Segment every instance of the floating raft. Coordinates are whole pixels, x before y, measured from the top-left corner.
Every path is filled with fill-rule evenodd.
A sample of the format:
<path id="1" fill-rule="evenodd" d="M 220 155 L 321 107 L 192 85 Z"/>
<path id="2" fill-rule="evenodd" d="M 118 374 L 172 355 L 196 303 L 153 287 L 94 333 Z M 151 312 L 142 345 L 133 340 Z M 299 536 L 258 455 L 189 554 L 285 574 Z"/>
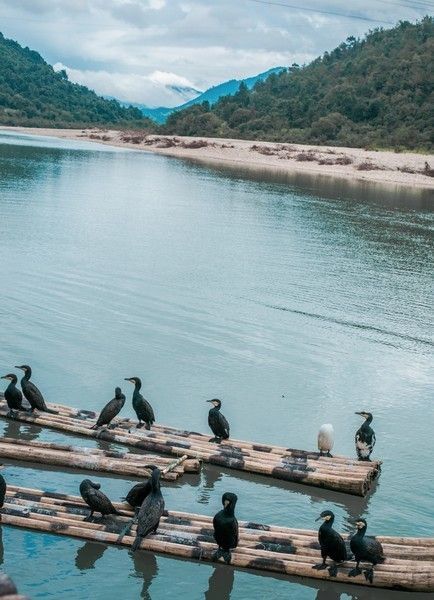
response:
<path id="1" fill-rule="evenodd" d="M 376 587 L 417 591 L 434 591 L 434 538 L 377 537 L 383 545 L 386 561 L 374 568 L 373 584 L 369 583 L 362 574 L 353 578 L 348 577 L 349 570 L 355 566 L 355 562 L 348 562 L 339 568 L 337 577 L 331 579 L 327 571 L 318 571 L 311 568 L 321 560 L 316 531 L 264 525 L 250 522 L 240 522 L 240 534 L 239 547 L 232 552 L 232 566 L 275 572 L 293 576 L 300 576 Z M 132 516 L 113 516 L 88 522 L 84 520 L 89 514 L 89 509 L 79 497 L 13 486 L 8 486 L 4 505 L 0 512 L 1 523 L 49 533 L 54 533 L 111 544 L 118 544 L 129 547 L 135 539 L 135 525 L 127 535 L 122 535 L 134 516 L 128 505 L 123 503 L 114 503 L 116 508 Z M 171 511 L 160 521 L 158 532 L 142 541 L 140 549 L 192 559 L 212 561 L 216 546 L 213 536 L 212 519 L 208 516 Z"/>
<path id="2" fill-rule="evenodd" d="M 254 443 L 231 439 L 218 444 L 209 442 L 209 435 L 154 424 L 151 431 L 136 428 L 137 422 L 127 419 L 119 419 L 113 423 L 114 428 L 97 431 L 90 428 L 95 424 L 96 414 L 93 412 L 73 409 L 64 405 L 50 404 L 59 414 L 40 413 L 34 414 L 23 412 L 17 413 L 16 420 L 63 431 L 72 434 L 78 434 L 127 445 L 153 452 L 179 456 L 184 454 L 218 466 L 274 477 L 278 479 L 300 483 L 361 496 L 366 496 L 380 470 L 381 462 L 365 462 L 341 456 L 327 457 L 320 457 L 319 453 Z M 0 408 L 0 416 L 6 416 L 9 410 L 3 404 Z"/>
<path id="3" fill-rule="evenodd" d="M 150 477 L 151 471 L 145 468 L 145 465 L 154 464 L 159 467 L 162 472 L 162 478 L 171 481 L 175 481 L 185 473 L 197 473 L 200 469 L 200 463 L 198 459 L 189 459 L 185 454 L 174 461 L 173 458 L 151 455 L 127 453 L 68 445 L 35 441 L 20 440 L 12 438 L 2 437 L 0 441 L 0 458 L 6 458 L 20 461 L 33 462 L 86 470 L 111 473 L 124 476 L 141 477 Z"/>

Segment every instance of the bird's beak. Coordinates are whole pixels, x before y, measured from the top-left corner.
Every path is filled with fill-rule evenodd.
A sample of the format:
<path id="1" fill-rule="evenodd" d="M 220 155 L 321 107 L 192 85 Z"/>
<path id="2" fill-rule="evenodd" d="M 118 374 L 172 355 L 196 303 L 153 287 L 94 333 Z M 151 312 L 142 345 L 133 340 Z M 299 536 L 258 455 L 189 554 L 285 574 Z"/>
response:
<path id="1" fill-rule="evenodd" d="M 1 376 L 0 378 L 3 379 L 9 379 L 9 377 L 7 376 Z"/>
<path id="2" fill-rule="evenodd" d="M 364 414 L 361 412 L 355 412 L 356 415 L 358 415 L 362 416 Z"/>
<path id="3" fill-rule="evenodd" d="M 132 379 L 130 378 L 124 378 L 125 381 L 129 381 L 132 382 Z"/>
<path id="4" fill-rule="evenodd" d="M 16 368 L 24 371 L 25 369 L 21 366 L 16 366 L 13 368 Z"/>
<path id="5" fill-rule="evenodd" d="M 315 522 L 317 522 L 323 519 L 322 515 L 321 517 L 320 515 L 316 520 L 315 518 Z"/>
<path id="6" fill-rule="evenodd" d="M 206 400 L 207 403 L 212 403 L 212 400 Z"/>

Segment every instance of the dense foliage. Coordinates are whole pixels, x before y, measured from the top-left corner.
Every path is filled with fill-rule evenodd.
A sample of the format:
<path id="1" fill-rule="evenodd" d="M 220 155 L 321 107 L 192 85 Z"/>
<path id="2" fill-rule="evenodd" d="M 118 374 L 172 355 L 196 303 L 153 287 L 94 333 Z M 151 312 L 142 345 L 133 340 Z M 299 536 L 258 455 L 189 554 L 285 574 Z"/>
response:
<path id="1" fill-rule="evenodd" d="M 71 83 L 68 79 L 65 71 L 55 72 L 36 51 L 21 47 L 17 42 L 7 39 L 0 32 L 0 124 L 9 125 L 64 127 L 111 124 L 146 127 L 151 124 L 138 109 L 122 107 L 117 101 L 103 99 L 86 87 Z"/>
<path id="2" fill-rule="evenodd" d="M 258 83 L 251 92 L 243 85 L 235 96 L 221 98 L 213 107 L 205 103 L 171 115 L 163 131 L 180 135 L 196 135 L 363 147 L 404 147 L 412 149 L 432 149 L 434 145 L 433 77 L 434 51 L 434 20 L 426 16 L 420 23 L 402 22 L 391 30 L 374 29 L 362 40 L 351 37 L 330 53 L 326 53 L 305 67 L 294 65 L 280 74 L 273 74 L 266 81 Z"/>

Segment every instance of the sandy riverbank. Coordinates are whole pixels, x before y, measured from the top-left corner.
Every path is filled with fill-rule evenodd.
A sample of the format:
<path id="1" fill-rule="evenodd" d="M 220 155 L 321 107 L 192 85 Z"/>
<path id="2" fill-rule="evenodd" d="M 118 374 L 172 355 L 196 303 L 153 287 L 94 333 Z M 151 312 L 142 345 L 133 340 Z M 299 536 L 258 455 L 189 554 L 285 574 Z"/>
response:
<path id="1" fill-rule="evenodd" d="M 417 188 L 434 189 L 434 155 L 410 153 L 396 153 L 392 151 L 370 151 L 354 148 L 306 145 L 199 137 L 145 135 L 138 131 L 122 131 L 95 129 L 66 129 L 3 127 L 4 129 L 31 134 L 92 141 L 120 147 L 132 148 L 185 159 L 192 159 L 209 163 L 237 165 L 287 173 L 299 173 L 402 186 Z"/>

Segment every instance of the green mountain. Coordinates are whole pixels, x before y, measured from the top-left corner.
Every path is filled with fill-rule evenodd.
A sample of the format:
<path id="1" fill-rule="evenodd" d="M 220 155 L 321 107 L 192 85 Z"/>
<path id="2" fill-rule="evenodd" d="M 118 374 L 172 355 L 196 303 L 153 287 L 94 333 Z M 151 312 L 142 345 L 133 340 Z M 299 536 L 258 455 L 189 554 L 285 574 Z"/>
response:
<path id="1" fill-rule="evenodd" d="M 181 135 L 201 135 L 290 142 L 342 145 L 360 147 L 404 147 L 412 149 L 434 149 L 434 96 L 434 20 L 426 16 L 420 23 L 402 22 L 391 30 L 376 29 L 368 33 L 364 39 L 349 38 L 339 46 L 305 66 L 294 65 L 280 74 L 273 74 L 250 91 L 243 84 L 235 95 L 222 98 L 215 104 L 204 103 L 170 115 L 163 132 Z"/>
<path id="2" fill-rule="evenodd" d="M 69 82 L 65 71 L 55 72 L 36 51 L 21 47 L 17 42 L 5 38 L 0 32 L 0 123 L 6 125 L 65 127 L 79 127 L 89 125 L 139 126 L 144 127 L 153 125 L 138 109 L 122 107 L 117 101 L 102 98 L 84 86 Z"/>
<path id="3" fill-rule="evenodd" d="M 197 104 L 201 104 L 207 101 L 211 105 L 216 103 L 221 97 L 236 94 L 241 84 L 244 83 L 248 89 L 252 89 L 258 81 L 264 80 L 273 73 L 279 73 L 285 69 L 282 67 L 275 67 L 257 75 L 241 80 L 232 79 L 210 88 L 193 99 L 175 107 L 169 108 L 165 107 L 151 108 L 141 104 L 132 104 L 141 110 L 143 114 L 158 123 L 164 123 L 170 114 Z"/>

